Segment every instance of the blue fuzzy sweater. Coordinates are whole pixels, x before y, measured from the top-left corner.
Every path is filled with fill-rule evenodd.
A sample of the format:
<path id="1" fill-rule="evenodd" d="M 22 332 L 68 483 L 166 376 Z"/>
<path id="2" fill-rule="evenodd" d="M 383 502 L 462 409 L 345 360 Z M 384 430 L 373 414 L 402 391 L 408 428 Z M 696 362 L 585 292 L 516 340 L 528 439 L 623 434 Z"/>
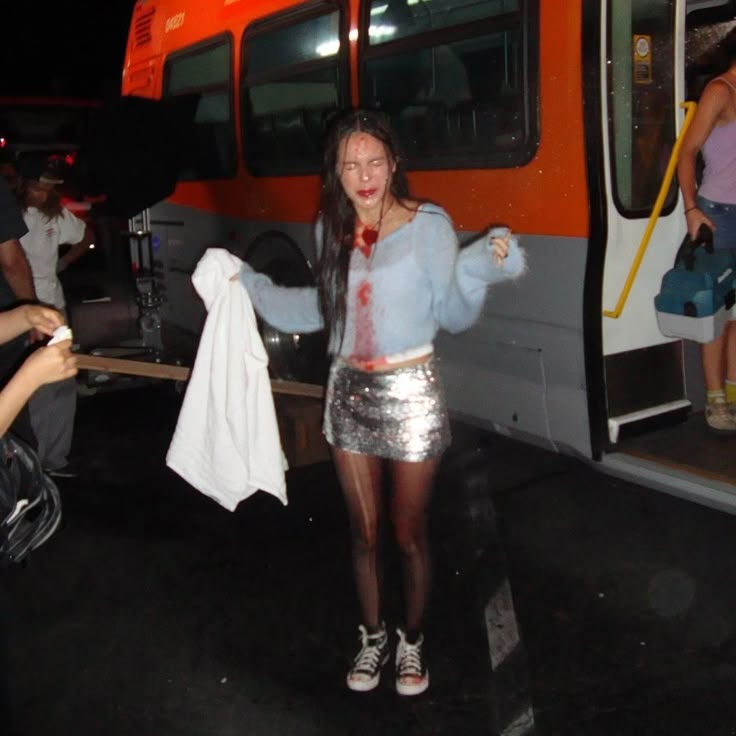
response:
<path id="1" fill-rule="evenodd" d="M 489 242 L 490 235 L 505 235 L 505 228 L 496 228 L 461 250 L 451 219 L 440 206 L 424 203 L 414 218 L 375 244 L 369 258 L 356 248 L 351 255 L 348 281 L 346 322 L 342 343 L 337 335 L 330 335 L 329 349 L 332 354 L 368 360 L 399 353 L 409 349 L 432 343 L 439 328 L 455 333 L 471 327 L 480 314 L 488 286 L 520 275 L 525 269 L 525 256 L 515 237 L 511 238 L 509 254 L 500 268 L 494 263 Z M 239 274 L 256 310 L 265 321 L 284 332 L 313 332 L 324 328 L 316 287 L 283 287 L 274 285 L 268 276 L 255 272 L 247 263 Z M 317 223 L 317 242 L 321 243 L 321 226 Z"/>

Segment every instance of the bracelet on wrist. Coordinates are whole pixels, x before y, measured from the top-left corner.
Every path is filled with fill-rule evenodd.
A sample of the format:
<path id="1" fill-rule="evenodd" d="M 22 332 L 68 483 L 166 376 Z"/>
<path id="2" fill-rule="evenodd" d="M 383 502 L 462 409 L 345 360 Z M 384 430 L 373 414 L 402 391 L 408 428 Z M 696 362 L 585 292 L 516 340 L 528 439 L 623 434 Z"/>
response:
<path id="1" fill-rule="evenodd" d="M 699 209 L 697 205 L 695 205 L 693 206 L 688 208 L 684 210 L 684 214 L 686 214 L 691 211 L 697 209 Z"/>

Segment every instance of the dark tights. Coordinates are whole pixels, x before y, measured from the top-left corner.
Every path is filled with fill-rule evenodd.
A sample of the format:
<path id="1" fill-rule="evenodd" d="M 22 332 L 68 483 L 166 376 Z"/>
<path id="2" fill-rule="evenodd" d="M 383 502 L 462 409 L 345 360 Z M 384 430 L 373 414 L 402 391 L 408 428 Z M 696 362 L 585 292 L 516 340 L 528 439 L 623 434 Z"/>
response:
<path id="1" fill-rule="evenodd" d="M 383 519 L 385 515 L 382 489 L 383 465 L 385 462 L 392 485 L 390 516 L 397 544 L 402 556 L 406 616 L 405 627 L 411 637 L 421 632 L 430 586 L 431 567 L 426 524 L 426 512 L 438 463 L 437 458 L 419 462 L 390 461 L 333 448 L 333 456 L 346 503 L 351 528 L 354 571 L 358 595 L 364 623 L 369 630 L 375 630 L 380 626 L 381 558 L 380 542 Z"/>

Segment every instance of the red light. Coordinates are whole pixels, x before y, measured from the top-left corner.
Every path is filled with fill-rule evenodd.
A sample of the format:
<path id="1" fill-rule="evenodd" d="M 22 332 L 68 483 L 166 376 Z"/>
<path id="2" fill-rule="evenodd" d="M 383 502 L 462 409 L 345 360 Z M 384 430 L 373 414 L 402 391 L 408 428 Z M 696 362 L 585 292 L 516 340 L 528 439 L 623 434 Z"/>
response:
<path id="1" fill-rule="evenodd" d="M 4 137 L 0 137 L 0 148 L 4 148 L 7 144 L 7 139 Z"/>
<path id="2" fill-rule="evenodd" d="M 72 166 L 74 164 L 75 160 L 75 154 L 73 153 L 68 153 L 65 157 L 65 162 L 68 166 Z"/>

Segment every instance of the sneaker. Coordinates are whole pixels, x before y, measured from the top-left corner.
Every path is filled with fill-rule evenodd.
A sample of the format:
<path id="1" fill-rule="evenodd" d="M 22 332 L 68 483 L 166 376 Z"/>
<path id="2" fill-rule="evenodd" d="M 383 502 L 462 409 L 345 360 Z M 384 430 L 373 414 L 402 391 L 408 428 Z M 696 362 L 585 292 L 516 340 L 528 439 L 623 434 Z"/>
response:
<path id="1" fill-rule="evenodd" d="M 422 634 L 414 644 L 407 642 L 405 631 L 397 629 L 399 640 L 396 655 L 396 690 L 401 695 L 417 695 L 426 691 L 429 686 L 429 673 L 422 654 L 422 649 L 424 638 Z"/>
<path id="2" fill-rule="evenodd" d="M 389 660 L 388 638 L 385 626 L 383 623 L 380 631 L 374 634 L 368 634 L 367 630 L 363 625 L 359 625 L 361 649 L 354 659 L 353 664 L 347 676 L 347 685 L 350 690 L 361 692 L 366 692 L 372 690 L 379 684 L 381 669 Z"/>
<path id="3" fill-rule="evenodd" d="M 736 434 L 736 419 L 729 409 L 729 405 L 722 399 L 706 403 L 704 414 L 707 425 L 714 432 L 722 434 Z"/>

